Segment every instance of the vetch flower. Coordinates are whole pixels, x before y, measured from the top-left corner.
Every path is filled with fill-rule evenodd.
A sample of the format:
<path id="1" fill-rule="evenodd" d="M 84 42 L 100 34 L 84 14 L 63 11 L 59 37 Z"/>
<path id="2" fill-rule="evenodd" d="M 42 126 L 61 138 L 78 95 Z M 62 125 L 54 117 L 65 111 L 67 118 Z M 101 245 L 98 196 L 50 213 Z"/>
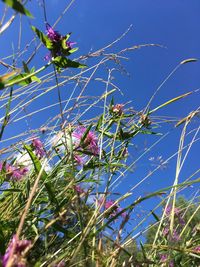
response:
<path id="1" fill-rule="evenodd" d="M 27 240 L 21 240 L 17 239 L 16 235 L 14 235 L 6 251 L 6 252 L 2 258 L 2 267 L 6 267 L 9 257 L 14 245 L 15 245 L 15 249 L 14 251 L 12 261 L 13 259 L 12 266 L 15 267 L 25 267 L 26 265 L 26 260 L 24 257 L 24 253 L 31 245 L 31 241 Z"/>

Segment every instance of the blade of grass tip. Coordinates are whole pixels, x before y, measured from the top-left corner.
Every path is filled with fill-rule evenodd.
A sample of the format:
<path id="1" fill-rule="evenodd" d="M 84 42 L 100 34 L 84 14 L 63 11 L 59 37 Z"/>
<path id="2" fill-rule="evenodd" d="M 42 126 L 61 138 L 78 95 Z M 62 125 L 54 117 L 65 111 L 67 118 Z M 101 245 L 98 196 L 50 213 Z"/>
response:
<path id="1" fill-rule="evenodd" d="M 16 16 L 16 14 L 14 14 L 4 25 L 0 27 L 0 35 L 6 30 L 8 29 L 11 24 L 12 24 Z"/>
<path id="2" fill-rule="evenodd" d="M 151 98 L 150 99 L 145 109 L 144 113 L 148 113 L 146 111 L 149 109 L 152 102 L 156 95 L 162 87 L 172 76 L 179 68 L 181 65 L 186 64 L 191 62 L 195 62 L 198 60 L 195 58 L 192 58 L 184 60 L 177 65 L 164 80 L 155 91 Z"/>
<path id="3" fill-rule="evenodd" d="M 160 105 L 154 109 L 149 111 L 148 114 L 149 115 L 162 108 L 168 105 L 181 99 L 188 96 L 189 95 L 190 95 L 194 92 L 190 91 L 192 92 L 189 92 L 174 98 L 167 101 Z"/>
<path id="4" fill-rule="evenodd" d="M 0 142 L 1 140 L 2 139 L 5 128 L 7 125 L 9 121 L 10 117 L 10 109 L 12 98 L 13 88 L 11 88 L 10 92 L 10 96 L 8 100 L 8 102 L 6 106 L 6 112 L 2 125 L 0 133 Z"/>

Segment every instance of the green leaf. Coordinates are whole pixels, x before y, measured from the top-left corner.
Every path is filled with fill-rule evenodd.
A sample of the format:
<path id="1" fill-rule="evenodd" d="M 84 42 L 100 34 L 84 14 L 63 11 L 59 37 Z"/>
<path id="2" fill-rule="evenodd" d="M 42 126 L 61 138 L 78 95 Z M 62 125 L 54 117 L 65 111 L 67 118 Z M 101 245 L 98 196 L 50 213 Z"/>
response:
<path id="1" fill-rule="evenodd" d="M 97 125 L 95 129 L 98 130 L 101 128 L 103 121 L 103 114 L 102 114 L 99 119 L 97 123 Z"/>
<path id="2" fill-rule="evenodd" d="M 41 42 L 48 48 L 46 49 L 53 49 L 53 44 L 51 40 L 44 34 L 38 29 L 36 27 L 32 26 L 31 25 L 32 30 L 36 33 Z"/>
<path id="3" fill-rule="evenodd" d="M 151 212 L 156 221 L 159 222 L 160 220 L 158 216 L 152 211 Z"/>
<path id="4" fill-rule="evenodd" d="M 92 124 L 90 124 L 85 131 L 80 141 L 80 145 L 83 145 L 86 138 L 88 134 L 92 127 Z"/>
<path id="5" fill-rule="evenodd" d="M 59 57 L 56 57 L 53 61 L 55 65 L 59 68 L 83 68 L 87 67 L 87 66 L 78 62 L 77 62 L 70 60 L 67 58 L 61 56 L 57 56 Z"/>
<path id="6" fill-rule="evenodd" d="M 12 8 L 16 11 L 24 15 L 26 15 L 33 18 L 33 16 L 21 3 L 17 0 L 2 0 L 5 4 Z"/>
<path id="7" fill-rule="evenodd" d="M 29 76 L 30 76 L 30 73 L 22 73 L 9 80 L 9 82 L 17 82 L 14 84 L 18 84 L 23 86 L 26 85 L 27 85 L 34 81 L 38 82 L 39 84 L 41 81 L 38 77 L 34 76 L 30 77 Z M 29 78 L 25 79 L 27 75 L 27 77 L 29 77 Z M 19 80 L 24 79 L 21 81 Z"/>
<path id="8" fill-rule="evenodd" d="M 0 82 L 0 89 L 1 91 L 4 87 L 4 83 L 2 82 Z"/>
<path id="9" fill-rule="evenodd" d="M 45 181 L 47 180 L 47 174 L 44 169 L 41 176 L 41 178 L 44 183 L 46 190 L 47 190 L 50 201 L 57 204 L 57 200 L 55 196 L 53 187 L 49 181 Z M 31 146 L 27 145 L 24 145 L 25 150 L 27 151 L 33 163 L 36 173 L 39 174 L 42 167 L 40 160 L 37 157 L 33 152 Z"/>
<path id="10" fill-rule="evenodd" d="M 6 126 L 7 126 L 8 123 L 10 118 L 10 108 L 12 99 L 12 95 L 13 89 L 11 88 L 10 92 L 10 96 L 7 104 L 6 105 L 6 112 L 2 125 L 0 132 L 0 140 L 1 140 Z"/>

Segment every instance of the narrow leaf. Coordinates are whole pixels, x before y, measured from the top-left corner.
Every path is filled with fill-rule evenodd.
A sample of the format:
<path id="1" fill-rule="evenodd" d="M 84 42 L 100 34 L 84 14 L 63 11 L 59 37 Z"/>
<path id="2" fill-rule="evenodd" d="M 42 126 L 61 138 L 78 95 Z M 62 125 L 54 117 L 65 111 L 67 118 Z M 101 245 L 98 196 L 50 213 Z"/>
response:
<path id="1" fill-rule="evenodd" d="M 47 48 L 48 49 L 52 49 L 53 47 L 52 41 L 44 34 L 38 29 L 35 27 L 33 26 L 31 27 L 32 29 L 37 35 L 40 40 Z"/>
<path id="2" fill-rule="evenodd" d="M 16 11 L 24 15 L 26 15 L 33 18 L 33 16 L 21 3 L 17 0 L 2 0 L 5 4 L 12 8 Z"/>
<path id="3" fill-rule="evenodd" d="M 198 60 L 195 58 L 191 58 L 184 60 L 180 63 L 181 65 L 193 62 L 197 62 Z"/>

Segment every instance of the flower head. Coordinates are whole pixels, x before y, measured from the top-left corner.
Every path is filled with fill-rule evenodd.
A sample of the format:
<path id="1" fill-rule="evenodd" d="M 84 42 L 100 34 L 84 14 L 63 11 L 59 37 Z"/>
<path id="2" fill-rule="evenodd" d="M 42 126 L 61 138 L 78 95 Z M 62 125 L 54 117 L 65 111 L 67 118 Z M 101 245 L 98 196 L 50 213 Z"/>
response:
<path id="1" fill-rule="evenodd" d="M 32 145 L 34 149 L 37 156 L 43 157 L 45 154 L 44 147 L 40 139 L 36 138 L 35 137 L 32 141 Z"/>
<path id="2" fill-rule="evenodd" d="M 46 25 L 47 31 L 47 35 L 50 40 L 54 42 L 58 42 L 60 41 L 62 37 L 59 33 L 60 32 L 56 31 L 47 23 Z"/>
<path id="3" fill-rule="evenodd" d="M 0 166 L 0 171 L 2 171 L 4 167 L 4 171 L 6 172 L 6 176 L 8 179 L 15 180 L 20 180 L 27 174 L 28 170 L 29 169 L 25 167 L 15 166 L 8 163 L 4 164 L 1 161 Z"/>
<path id="4" fill-rule="evenodd" d="M 170 205 L 168 205 L 165 212 L 168 217 L 170 215 L 172 210 L 172 206 Z M 175 215 L 178 215 L 180 213 L 180 209 L 175 207 L 174 210 Z"/>
<path id="5" fill-rule="evenodd" d="M 168 255 L 166 254 L 161 254 L 160 257 L 160 261 L 162 262 L 166 262 L 168 257 Z"/>
<path id="6" fill-rule="evenodd" d="M 31 241 L 27 240 L 21 240 L 17 239 L 16 235 L 14 235 L 6 251 L 6 252 L 2 258 L 2 267 L 6 267 L 8 260 L 10 256 L 10 254 L 13 248 L 14 245 L 15 247 L 13 255 L 13 261 L 12 266 L 15 267 L 24 267 L 26 266 L 26 262 L 23 256 L 23 251 L 24 253 L 26 249 L 31 246 Z"/>
<path id="7" fill-rule="evenodd" d="M 93 154 L 96 155 L 98 155 L 99 151 L 98 142 L 98 140 L 94 132 L 90 131 L 87 134 L 87 135 L 83 141 L 82 145 L 81 143 L 82 139 L 86 131 L 86 128 L 84 127 L 78 127 L 72 134 L 73 139 L 76 146 L 89 151 Z"/>
<path id="8" fill-rule="evenodd" d="M 74 159 L 78 166 L 79 165 L 83 165 L 84 163 L 84 162 L 83 158 L 79 155 L 75 154 L 74 157 Z"/>
<path id="9" fill-rule="evenodd" d="M 198 246 L 193 249 L 193 250 L 198 253 L 200 253 L 200 246 Z"/>
<path id="10" fill-rule="evenodd" d="M 74 189 L 78 194 L 86 193 L 85 192 L 80 185 L 76 185 L 75 184 Z"/>
<path id="11" fill-rule="evenodd" d="M 113 106 L 112 107 L 111 111 L 116 115 L 122 115 L 123 111 L 123 109 L 124 105 L 122 104 L 117 104 Z"/>

